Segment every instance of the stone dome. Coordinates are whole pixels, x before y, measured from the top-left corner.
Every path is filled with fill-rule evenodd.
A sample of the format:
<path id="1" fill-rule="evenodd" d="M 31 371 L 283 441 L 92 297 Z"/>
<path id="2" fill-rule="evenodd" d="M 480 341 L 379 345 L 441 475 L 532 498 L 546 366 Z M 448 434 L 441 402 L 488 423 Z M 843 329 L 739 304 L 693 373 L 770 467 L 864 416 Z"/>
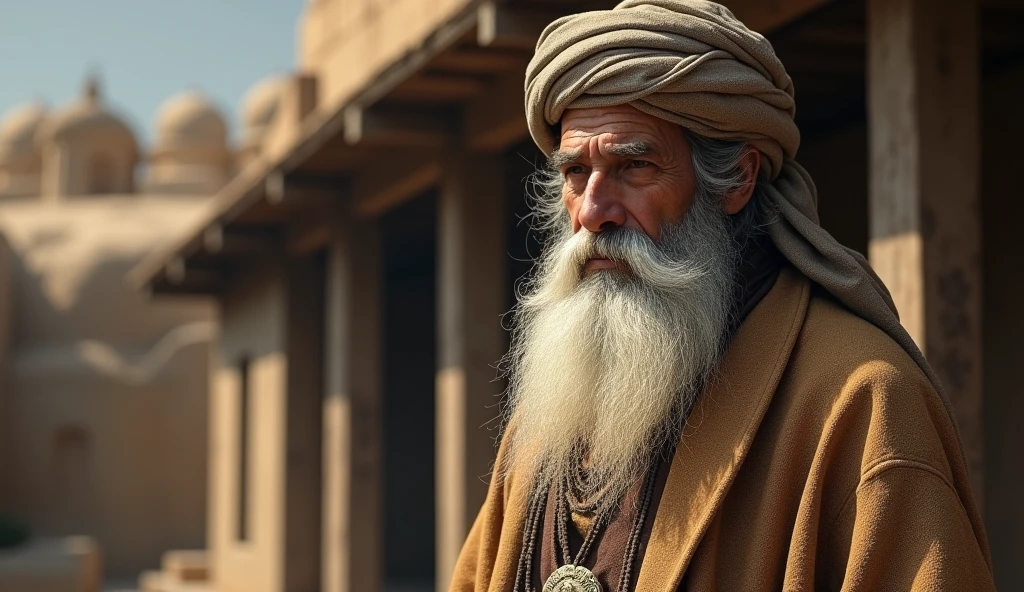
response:
<path id="1" fill-rule="evenodd" d="M 42 103 L 32 102 L 14 108 L 5 114 L 0 120 L 0 164 L 14 163 L 38 157 L 39 151 L 35 143 L 35 137 L 39 129 L 47 118 L 48 110 Z"/>
<path id="2" fill-rule="evenodd" d="M 67 196 L 125 194 L 134 193 L 134 172 L 138 159 L 139 149 L 134 133 L 126 122 L 101 101 L 99 82 L 91 77 L 86 83 L 82 96 L 68 105 L 56 111 L 39 126 L 35 139 L 42 155 L 42 193 L 48 199 L 60 199 Z"/>
<path id="3" fill-rule="evenodd" d="M 264 128 L 272 121 L 287 83 L 287 76 L 273 76 L 259 82 L 247 92 L 243 101 L 242 114 L 243 125 L 246 131 L 258 128 Z"/>
<path id="4" fill-rule="evenodd" d="M 237 156 L 237 165 L 241 169 L 258 158 L 262 150 L 263 141 L 279 107 L 283 95 L 288 85 L 288 78 L 284 76 L 274 76 L 263 80 L 250 89 L 243 100 L 242 111 L 242 124 L 241 143 Z"/>
<path id="5" fill-rule="evenodd" d="M 55 112 L 38 130 L 36 139 L 38 143 L 43 145 L 54 142 L 75 141 L 89 142 L 98 141 L 102 142 L 117 141 L 130 145 L 137 150 L 135 135 L 127 123 L 115 113 L 106 108 L 101 100 L 98 82 L 90 79 L 86 84 L 83 94 L 80 98 Z"/>
<path id="6" fill-rule="evenodd" d="M 205 151 L 214 150 L 220 153 L 226 149 L 227 139 L 227 125 L 222 114 L 205 95 L 196 91 L 186 91 L 165 101 L 158 111 L 156 123 L 156 151 L 169 150 L 196 150 Z"/>
<path id="7" fill-rule="evenodd" d="M 206 96 L 196 91 L 186 91 L 167 100 L 158 111 L 156 123 L 156 142 L 149 158 L 149 165 L 145 183 L 147 191 L 155 193 L 180 194 L 213 194 L 227 182 L 231 156 L 227 142 L 227 126 L 221 113 Z"/>

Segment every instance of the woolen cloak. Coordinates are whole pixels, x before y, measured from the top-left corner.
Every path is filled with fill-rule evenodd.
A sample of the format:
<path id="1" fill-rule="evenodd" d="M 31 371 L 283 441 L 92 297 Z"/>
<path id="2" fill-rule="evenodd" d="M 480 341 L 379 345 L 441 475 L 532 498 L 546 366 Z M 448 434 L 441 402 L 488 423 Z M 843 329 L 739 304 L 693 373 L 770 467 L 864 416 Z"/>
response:
<path id="1" fill-rule="evenodd" d="M 917 363 L 881 329 L 851 312 L 793 268 L 788 266 L 739 328 L 722 359 L 719 378 L 701 396 L 676 449 L 639 574 L 637 590 L 648 592 L 683 590 L 994 590 L 989 552 L 980 514 L 974 501 L 957 434 L 941 398 Z M 510 592 L 513 586 L 523 538 L 523 523 L 532 485 L 530 477 L 512 472 L 495 474 L 484 504 L 455 568 L 452 591 Z"/>

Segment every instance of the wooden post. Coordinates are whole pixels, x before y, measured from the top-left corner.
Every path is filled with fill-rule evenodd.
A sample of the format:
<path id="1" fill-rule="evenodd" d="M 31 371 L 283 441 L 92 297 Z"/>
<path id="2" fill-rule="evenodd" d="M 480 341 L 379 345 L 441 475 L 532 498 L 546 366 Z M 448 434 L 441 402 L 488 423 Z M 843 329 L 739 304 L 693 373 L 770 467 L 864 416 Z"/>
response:
<path id="1" fill-rule="evenodd" d="M 870 133 L 870 262 L 892 292 L 904 325 L 926 354 L 952 401 L 968 461 L 977 503 L 983 500 L 982 352 L 979 125 L 979 10 L 977 0 L 868 0 L 868 72 Z"/>
<path id="2" fill-rule="evenodd" d="M 381 271 L 380 238 L 376 222 L 368 219 L 353 223 L 349 214 L 336 227 L 327 262 L 325 363 L 326 389 L 324 402 L 323 507 L 324 522 L 322 582 L 324 592 L 380 592 L 383 588 L 383 488 L 381 406 Z"/>
<path id="3" fill-rule="evenodd" d="M 504 185 L 501 157 L 471 154 L 461 150 L 451 150 L 447 157 L 440 187 L 438 229 L 438 288 L 439 366 L 436 380 L 437 420 L 436 440 L 437 480 L 437 590 L 447 590 L 458 554 L 486 494 L 488 478 L 495 453 L 495 424 L 485 425 L 497 417 L 500 387 L 496 380 L 495 364 L 503 352 L 504 336 L 500 323 L 505 292 Z"/>

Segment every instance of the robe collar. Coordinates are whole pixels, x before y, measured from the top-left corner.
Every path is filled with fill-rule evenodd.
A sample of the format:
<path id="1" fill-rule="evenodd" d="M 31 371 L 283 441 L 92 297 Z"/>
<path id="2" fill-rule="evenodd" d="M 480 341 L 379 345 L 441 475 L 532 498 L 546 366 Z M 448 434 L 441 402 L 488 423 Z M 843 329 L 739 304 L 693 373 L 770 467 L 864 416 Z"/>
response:
<path id="1" fill-rule="evenodd" d="M 774 287 L 751 312 L 737 331 L 722 360 L 719 377 L 697 402 L 675 452 L 639 575 L 637 590 L 656 592 L 671 592 L 677 589 L 698 545 L 722 503 L 747 453 L 780 381 L 805 318 L 810 294 L 810 281 L 790 268 L 782 269 Z"/>

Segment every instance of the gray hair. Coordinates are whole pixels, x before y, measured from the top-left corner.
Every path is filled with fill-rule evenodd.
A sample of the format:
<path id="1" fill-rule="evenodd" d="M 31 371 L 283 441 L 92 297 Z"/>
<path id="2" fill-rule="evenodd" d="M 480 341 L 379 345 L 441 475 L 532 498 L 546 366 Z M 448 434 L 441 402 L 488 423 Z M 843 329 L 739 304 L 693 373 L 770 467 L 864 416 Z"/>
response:
<path id="1" fill-rule="evenodd" d="M 690 146 L 698 196 L 710 196 L 721 198 L 743 187 L 747 171 L 742 163 L 742 159 L 750 148 L 749 144 L 743 142 L 719 140 L 706 137 L 686 131 L 685 134 Z M 733 239 L 742 247 L 748 241 L 764 232 L 764 228 L 774 219 L 774 211 L 766 196 L 767 177 L 762 170 L 758 176 L 752 197 L 743 209 L 730 217 Z"/>

